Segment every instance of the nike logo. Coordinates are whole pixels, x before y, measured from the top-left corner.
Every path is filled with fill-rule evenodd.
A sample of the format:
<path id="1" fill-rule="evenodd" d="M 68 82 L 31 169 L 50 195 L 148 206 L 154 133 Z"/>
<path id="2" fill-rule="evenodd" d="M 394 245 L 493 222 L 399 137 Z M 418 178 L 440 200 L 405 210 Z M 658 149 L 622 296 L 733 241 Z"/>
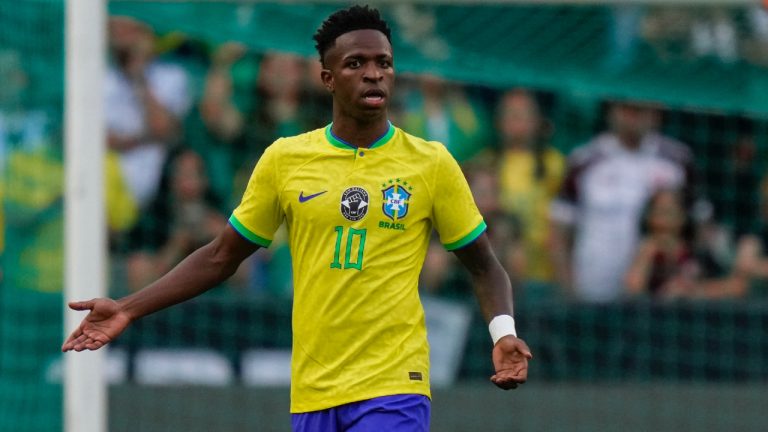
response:
<path id="1" fill-rule="evenodd" d="M 327 192 L 328 191 L 323 191 L 310 195 L 305 196 L 303 195 L 303 191 L 301 191 L 299 196 L 298 198 L 300 203 L 303 203 L 323 194 Z"/>

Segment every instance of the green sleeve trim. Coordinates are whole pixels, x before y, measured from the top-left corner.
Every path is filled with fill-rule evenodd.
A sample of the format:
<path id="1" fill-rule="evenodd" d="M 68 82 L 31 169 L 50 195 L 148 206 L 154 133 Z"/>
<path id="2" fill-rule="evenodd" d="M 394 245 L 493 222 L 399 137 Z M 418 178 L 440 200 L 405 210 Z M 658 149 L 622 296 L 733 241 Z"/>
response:
<path id="1" fill-rule="evenodd" d="M 264 248 L 269 247 L 272 241 L 259 236 L 252 232 L 247 228 L 233 215 L 232 215 L 229 220 L 230 225 L 235 229 L 235 231 L 247 240 Z"/>
<path id="2" fill-rule="evenodd" d="M 464 237 L 454 242 L 444 245 L 446 250 L 451 251 L 461 248 L 471 243 L 477 239 L 487 228 L 486 222 L 481 221 L 479 225 Z"/>

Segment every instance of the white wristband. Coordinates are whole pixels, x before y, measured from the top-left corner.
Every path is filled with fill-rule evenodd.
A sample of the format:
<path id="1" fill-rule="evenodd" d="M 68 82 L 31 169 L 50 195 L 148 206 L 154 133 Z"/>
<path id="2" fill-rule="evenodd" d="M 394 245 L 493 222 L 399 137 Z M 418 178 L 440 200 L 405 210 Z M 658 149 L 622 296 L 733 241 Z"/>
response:
<path id="1" fill-rule="evenodd" d="M 510 335 L 517 336 L 514 319 L 511 315 L 498 315 L 491 320 L 489 324 L 489 330 L 494 346 L 498 340 L 505 336 Z"/>

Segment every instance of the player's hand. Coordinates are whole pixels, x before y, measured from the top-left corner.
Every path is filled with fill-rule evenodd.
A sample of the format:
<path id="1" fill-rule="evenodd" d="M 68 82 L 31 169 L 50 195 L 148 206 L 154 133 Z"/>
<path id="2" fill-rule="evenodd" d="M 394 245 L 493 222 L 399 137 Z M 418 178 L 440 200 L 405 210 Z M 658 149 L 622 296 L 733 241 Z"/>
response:
<path id="1" fill-rule="evenodd" d="M 492 356 L 493 363 L 496 373 L 489 379 L 497 386 L 505 390 L 514 389 L 520 384 L 526 383 L 528 371 L 528 360 L 533 358 L 532 354 L 528 346 L 523 340 L 513 336 L 509 335 L 499 339 L 493 349 Z"/>
<path id="2" fill-rule="evenodd" d="M 76 302 L 70 302 L 69 307 L 76 311 L 90 310 L 89 314 L 85 317 L 77 329 L 71 333 L 62 346 L 64 352 L 71 351 L 96 350 L 112 341 L 120 335 L 131 322 L 129 315 L 122 310 L 116 301 L 106 298 L 99 298 L 88 301 Z"/>

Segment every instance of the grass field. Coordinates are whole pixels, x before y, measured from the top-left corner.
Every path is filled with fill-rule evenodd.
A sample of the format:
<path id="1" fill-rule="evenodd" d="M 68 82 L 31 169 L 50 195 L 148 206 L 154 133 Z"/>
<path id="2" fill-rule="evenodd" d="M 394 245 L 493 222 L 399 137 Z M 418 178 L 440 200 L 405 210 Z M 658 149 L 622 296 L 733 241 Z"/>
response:
<path id="1" fill-rule="evenodd" d="M 433 393 L 432 432 L 510 432 L 514 431 L 581 432 L 716 431 L 761 432 L 766 430 L 765 409 L 768 405 L 768 394 L 765 383 L 735 384 L 667 383 L 601 384 L 549 384 L 532 382 L 517 390 L 504 393 L 488 384 L 459 385 L 448 389 L 437 389 Z M 289 393 L 287 388 L 266 388 L 148 387 L 124 385 L 110 388 L 110 432 L 146 432 L 179 431 L 191 432 L 232 431 L 281 432 L 290 430 L 288 407 Z"/>

